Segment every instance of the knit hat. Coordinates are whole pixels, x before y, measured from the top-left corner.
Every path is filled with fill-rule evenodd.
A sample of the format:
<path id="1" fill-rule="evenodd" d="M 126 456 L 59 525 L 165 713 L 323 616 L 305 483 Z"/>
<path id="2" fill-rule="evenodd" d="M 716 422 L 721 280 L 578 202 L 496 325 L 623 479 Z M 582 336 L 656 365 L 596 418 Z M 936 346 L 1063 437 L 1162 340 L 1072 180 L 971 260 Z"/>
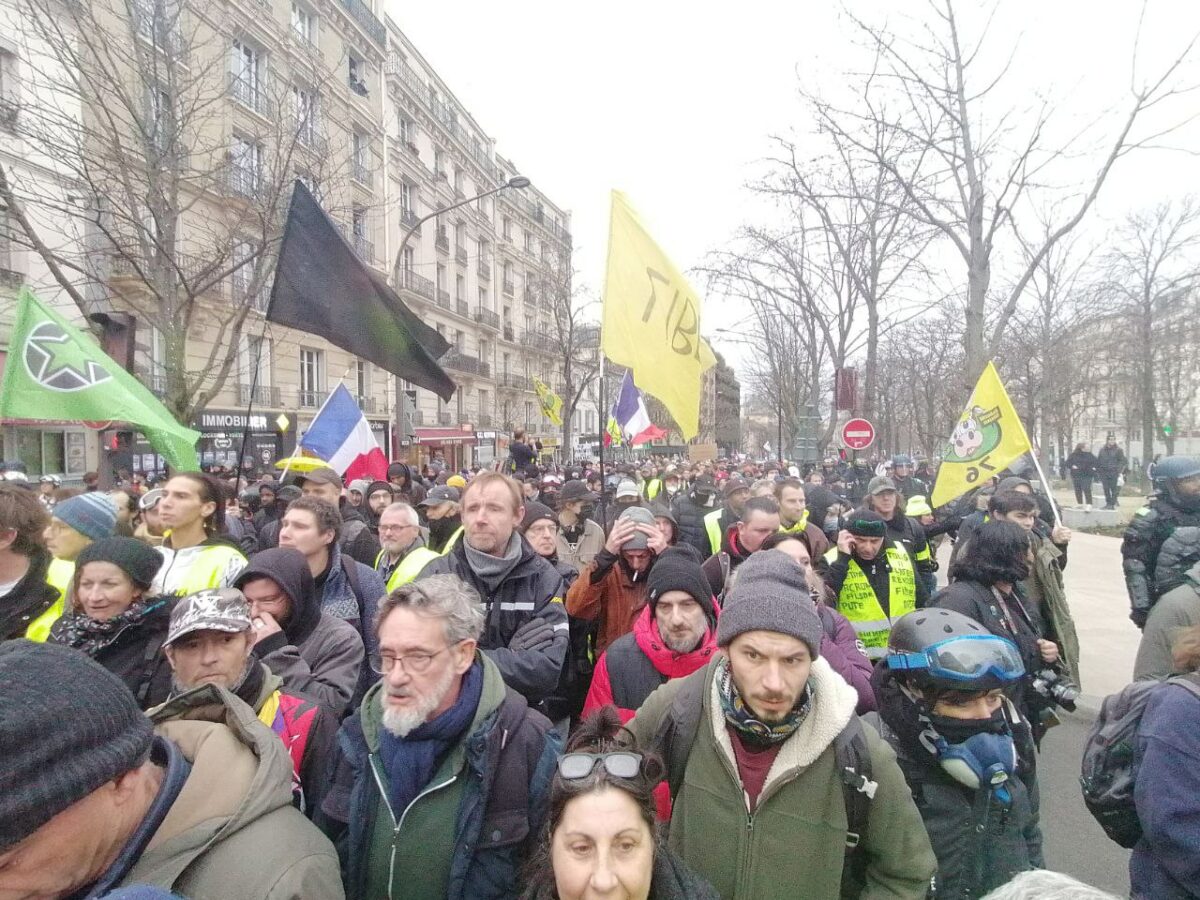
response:
<path id="1" fill-rule="evenodd" d="M 149 589 L 163 561 L 163 557 L 158 551 L 138 539 L 117 536 L 95 541 L 80 552 L 75 561 L 75 572 L 79 574 L 88 562 L 108 562 L 115 565 L 128 575 L 133 583 L 145 589 Z"/>
<path id="2" fill-rule="evenodd" d="M 110 537 L 115 531 L 117 520 L 117 509 L 112 500 L 105 494 L 97 492 L 89 492 L 72 497 L 55 505 L 52 515 L 81 534 L 93 540 Z"/>
<path id="3" fill-rule="evenodd" d="M 466 487 L 467 483 L 466 479 L 460 474 L 450 475 L 446 480 L 446 485 L 458 489 L 460 491 Z"/>
<path id="4" fill-rule="evenodd" d="M 52 818 L 113 779 L 141 765 L 146 760 L 154 737 L 151 724 L 122 680 L 84 654 L 64 646 L 18 639 L 0 643 L 0 757 L 4 762 L 0 780 L 0 852 L 25 839 Z"/>
<path id="5" fill-rule="evenodd" d="M 367 487 L 370 482 L 366 479 L 356 479 L 351 481 L 348 487 L 348 492 L 357 492 L 365 498 L 367 495 Z"/>
<path id="6" fill-rule="evenodd" d="M 557 525 L 557 518 L 555 514 L 548 506 L 536 501 L 526 501 L 524 505 L 525 513 L 520 529 L 523 533 L 536 522 L 540 520 L 545 519 L 555 522 Z"/>
<path id="7" fill-rule="evenodd" d="M 677 549 L 671 549 L 664 552 L 655 562 L 647 579 L 647 599 L 651 615 L 655 615 L 658 599 L 666 592 L 680 590 L 690 595 L 702 607 L 711 627 L 716 621 L 713 597 L 711 586 L 700 565 L 694 557 Z"/>
<path id="8" fill-rule="evenodd" d="M 860 537 L 868 537 L 873 538 L 886 537 L 887 523 L 880 514 L 872 510 L 862 509 L 857 509 L 848 514 L 845 520 L 845 528 L 853 535 Z"/>
<path id="9" fill-rule="evenodd" d="M 655 526 L 654 515 L 650 510 L 639 506 L 634 506 L 628 508 L 621 513 L 618 519 L 631 519 L 640 524 Z M 622 550 L 643 550 L 648 548 L 648 536 L 638 530 L 620 546 Z"/>
<path id="10" fill-rule="evenodd" d="M 811 597 L 804 570 L 785 554 L 767 551 L 753 553 L 739 568 L 734 585 L 727 595 L 718 625 L 717 642 L 720 647 L 727 647 L 737 637 L 746 632 L 759 630 L 775 632 L 793 637 L 805 643 L 812 658 L 817 659 L 824 630 Z"/>
<path id="11" fill-rule="evenodd" d="M 733 476 L 726 481 L 723 487 L 722 491 L 724 499 L 729 499 L 732 494 L 742 490 L 749 491 L 750 487 L 748 483 L 738 476 Z"/>

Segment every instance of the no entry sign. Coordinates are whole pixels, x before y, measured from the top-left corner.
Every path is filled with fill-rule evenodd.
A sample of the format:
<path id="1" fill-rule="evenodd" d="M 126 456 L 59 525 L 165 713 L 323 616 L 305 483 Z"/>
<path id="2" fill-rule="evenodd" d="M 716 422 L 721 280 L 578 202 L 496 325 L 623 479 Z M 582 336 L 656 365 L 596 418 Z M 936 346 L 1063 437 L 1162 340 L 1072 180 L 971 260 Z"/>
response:
<path id="1" fill-rule="evenodd" d="M 875 428 L 868 420 L 861 418 L 853 418 L 846 422 L 841 431 L 842 442 L 847 449 L 858 451 L 868 448 L 875 441 Z"/>

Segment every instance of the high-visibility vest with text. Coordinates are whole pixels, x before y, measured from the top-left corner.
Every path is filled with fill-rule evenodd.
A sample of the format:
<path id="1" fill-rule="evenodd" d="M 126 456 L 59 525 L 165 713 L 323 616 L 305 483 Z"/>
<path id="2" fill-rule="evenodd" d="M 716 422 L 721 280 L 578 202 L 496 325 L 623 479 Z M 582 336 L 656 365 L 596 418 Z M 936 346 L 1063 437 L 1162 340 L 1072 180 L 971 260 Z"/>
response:
<path id="1" fill-rule="evenodd" d="M 837 608 L 851 623 L 869 658 L 873 661 L 885 657 L 890 630 L 894 621 L 917 608 L 914 566 L 909 554 L 901 547 L 888 547 L 884 550 L 890 568 L 889 579 L 889 614 L 884 611 L 865 573 L 855 559 L 850 559 L 848 571 L 837 600 Z M 837 558 L 838 549 L 834 547 L 825 555 L 826 560 L 831 563 Z"/>

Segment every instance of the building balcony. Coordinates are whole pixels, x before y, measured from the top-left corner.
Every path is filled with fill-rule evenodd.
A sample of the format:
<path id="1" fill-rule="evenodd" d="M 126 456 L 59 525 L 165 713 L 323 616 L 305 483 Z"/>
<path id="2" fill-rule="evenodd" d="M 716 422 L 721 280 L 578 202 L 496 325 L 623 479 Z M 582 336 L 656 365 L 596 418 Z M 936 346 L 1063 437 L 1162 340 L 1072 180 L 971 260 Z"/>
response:
<path id="1" fill-rule="evenodd" d="M 477 273 L 479 278 L 490 281 L 492 265 L 491 257 L 480 257 L 477 261 Z"/>
<path id="2" fill-rule="evenodd" d="M 374 414 L 377 410 L 377 402 L 375 396 L 355 395 L 355 399 L 363 413 Z"/>
<path id="3" fill-rule="evenodd" d="M 278 408 L 282 406 L 280 388 L 275 386 L 259 384 L 253 386 L 253 391 L 251 385 L 239 383 L 237 386 L 238 402 L 240 406 L 252 403 L 260 407 Z"/>
<path id="4" fill-rule="evenodd" d="M 23 273 L 1 266 L 0 267 L 0 287 L 7 288 L 14 290 L 19 289 L 24 282 L 25 276 Z"/>
<path id="5" fill-rule="evenodd" d="M 439 426 L 450 426 L 452 423 L 452 414 L 448 411 L 439 411 L 437 414 L 437 421 Z"/>
<path id="6" fill-rule="evenodd" d="M 165 396 L 167 392 L 168 382 L 166 375 L 161 373 L 150 373 L 143 370 L 137 370 L 137 379 L 157 397 L 161 398 Z"/>
<path id="7" fill-rule="evenodd" d="M 435 238 L 435 245 L 436 249 L 444 253 L 449 253 L 450 246 L 447 232 L 439 230 Z"/>
<path id="8" fill-rule="evenodd" d="M 506 341 L 513 342 L 515 341 L 513 326 L 509 323 L 505 323 L 502 330 L 503 336 Z"/>
<path id="9" fill-rule="evenodd" d="M 455 304 L 455 310 L 458 315 L 465 318 L 470 318 L 470 308 L 468 303 L 462 299 L 456 299 Z"/>
<path id="10" fill-rule="evenodd" d="M 420 217 L 411 209 L 406 209 L 401 211 L 401 225 L 407 229 L 415 229 L 414 234 L 420 234 L 420 229 L 417 223 L 420 221 Z"/>
<path id="11" fill-rule="evenodd" d="M 255 202 L 260 199 L 263 189 L 261 174 L 258 169 L 240 166 L 233 166 L 226 170 L 226 186 L 230 193 Z"/>
<path id="12" fill-rule="evenodd" d="M 297 392 L 297 403 L 298 407 L 306 409 L 315 409 L 321 406 L 324 402 L 327 396 L 327 392 L 322 390 L 306 390 L 301 388 Z"/>
<path id="13" fill-rule="evenodd" d="M 8 132 L 12 134 L 16 134 L 18 130 L 18 118 L 20 107 L 15 101 L 6 98 L 0 97 L 0 130 Z"/>
<path id="14" fill-rule="evenodd" d="M 426 417 L 423 411 L 419 410 L 413 410 L 410 414 L 411 423 L 415 426 L 423 426 L 426 422 Z"/>
<path id="15" fill-rule="evenodd" d="M 476 357 L 452 349 L 439 361 L 442 366 L 462 372 L 479 375 L 486 377 L 490 374 L 490 366 Z"/>
<path id="16" fill-rule="evenodd" d="M 399 269 L 397 273 L 396 281 L 398 288 L 411 292 L 424 299 L 433 302 L 436 296 L 435 287 L 433 281 L 409 269 Z"/>
<path id="17" fill-rule="evenodd" d="M 240 105 L 257 114 L 268 118 L 272 117 L 272 105 L 267 96 L 261 80 L 257 79 L 249 79 L 231 75 L 230 84 L 230 94 Z"/>
<path id="18" fill-rule="evenodd" d="M 362 261 L 372 266 L 375 261 L 373 242 L 369 241 L 364 235 L 356 234 L 352 234 L 352 244 L 356 253 Z"/>
<path id="19" fill-rule="evenodd" d="M 514 296 L 515 288 L 513 281 L 506 279 L 503 282 L 503 293 L 508 296 Z"/>
<path id="20" fill-rule="evenodd" d="M 451 297 L 449 291 L 439 287 L 437 290 L 436 302 L 438 306 L 447 310 L 452 309 Z"/>
<path id="21" fill-rule="evenodd" d="M 500 326 L 499 316 L 493 311 L 480 306 L 476 308 L 475 318 L 478 323 L 484 326 L 495 330 L 499 330 Z"/>
<path id="22" fill-rule="evenodd" d="M 373 189 L 373 174 L 366 164 L 360 161 L 354 161 L 352 164 L 352 179 L 368 189 Z"/>
<path id="23" fill-rule="evenodd" d="M 297 124 L 297 132 L 296 136 L 298 145 L 313 153 L 324 156 L 328 150 L 328 143 L 324 137 L 319 134 L 314 124 L 306 122 Z"/>
<path id="24" fill-rule="evenodd" d="M 497 375 L 497 381 L 500 386 L 508 389 L 533 391 L 531 380 L 526 375 L 515 373 L 508 372 Z"/>
<path id="25" fill-rule="evenodd" d="M 466 266 L 468 262 L 468 254 L 466 249 L 461 246 L 456 246 L 455 251 L 455 257 L 456 261 L 459 265 Z"/>
<path id="26" fill-rule="evenodd" d="M 495 418 L 491 412 L 480 412 L 476 420 L 477 427 L 481 429 L 490 429 L 495 427 Z"/>
<path id="27" fill-rule="evenodd" d="M 356 23 L 380 46 L 386 45 L 386 29 L 380 20 L 362 0 L 342 0 L 342 5 Z"/>

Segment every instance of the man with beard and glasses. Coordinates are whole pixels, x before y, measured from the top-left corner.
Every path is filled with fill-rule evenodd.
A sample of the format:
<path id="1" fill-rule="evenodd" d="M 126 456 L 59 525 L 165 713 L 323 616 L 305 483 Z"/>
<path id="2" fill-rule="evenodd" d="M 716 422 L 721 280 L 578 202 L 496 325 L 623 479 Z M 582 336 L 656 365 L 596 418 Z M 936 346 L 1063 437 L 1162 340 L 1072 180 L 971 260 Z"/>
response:
<path id="1" fill-rule="evenodd" d="M 540 837 L 549 786 L 562 743 L 545 717 L 530 709 L 523 696 L 506 685 L 496 664 L 478 648 L 486 614 L 478 594 L 455 575 L 435 575 L 397 589 L 381 603 L 376 625 L 379 653 L 371 662 L 381 677 L 340 731 L 331 771 L 331 784 L 318 821 L 340 850 L 347 895 L 352 897 L 467 898 L 517 896 L 519 868 Z"/>
<path id="2" fill-rule="evenodd" d="M 253 653 L 256 642 L 251 608 L 239 590 L 228 588 L 198 592 L 180 599 L 172 611 L 168 633 L 163 649 L 173 673 L 172 698 L 210 683 L 231 692 L 252 708 L 260 720 L 283 740 L 293 765 L 293 804 L 311 818 L 325 794 L 327 764 L 338 727 L 338 716 L 315 699 L 284 685 L 283 680 Z"/>
<path id="3" fill-rule="evenodd" d="M 855 716 L 857 694 L 820 654 L 823 626 L 809 598 L 805 572 L 782 553 L 761 552 L 747 559 L 720 615 L 717 631 L 718 654 L 694 674 L 669 681 L 649 696 L 627 725 L 637 745 L 656 752 L 665 762 L 673 800 L 668 846 L 727 899 L 803 896 L 812 900 L 833 900 L 844 896 L 925 899 L 937 864 L 919 814 L 890 747 Z"/>

